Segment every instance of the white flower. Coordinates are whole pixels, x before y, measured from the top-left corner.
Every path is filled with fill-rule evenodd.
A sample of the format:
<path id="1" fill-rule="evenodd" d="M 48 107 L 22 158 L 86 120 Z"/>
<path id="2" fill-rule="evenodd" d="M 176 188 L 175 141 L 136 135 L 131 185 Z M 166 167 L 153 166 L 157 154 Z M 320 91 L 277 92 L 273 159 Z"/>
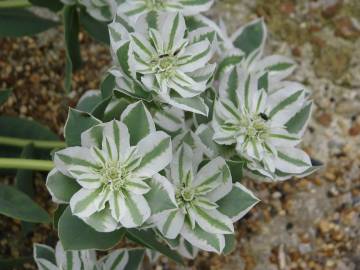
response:
<path id="1" fill-rule="evenodd" d="M 125 0 L 118 8 L 118 12 L 123 13 L 130 18 L 132 22 L 136 22 L 137 18 L 142 15 L 152 11 L 173 12 L 182 12 L 186 16 L 192 15 L 207 11 L 213 4 L 214 0 Z"/>
<path id="2" fill-rule="evenodd" d="M 36 263 L 39 270 L 60 270 L 64 269 L 71 270 L 82 270 L 80 269 L 89 270 L 98 269 L 96 266 L 97 262 L 96 255 L 95 251 L 91 250 L 77 251 L 65 251 L 59 240 L 56 246 L 55 250 L 48 246 L 40 244 L 34 244 L 33 253 L 34 259 Z"/>
<path id="3" fill-rule="evenodd" d="M 235 66 L 240 66 L 249 73 L 256 74 L 262 74 L 265 76 L 261 79 L 263 84 L 268 84 L 265 87 L 266 90 L 270 89 L 277 83 L 290 75 L 296 69 L 296 62 L 287 57 L 279 55 L 272 55 L 263 57 L 265 44 L 267 36 L 267 29 L 263 19 L 261 18 L 250 22 L 237 30 L 231 37 L 227 38 L 226 35 L 222 38 L 227 45 L 226 49 L 221 56 L 218 73 L 220 75 L 224 74 Z"/>
<path id="4" fill-rule="evenodd" d="M 228 145 L 236 145 L 236 150 L 239 155 L 249 160 L 249 169 L 258 171 L 265 176 L 275 179 L 277 173 L 294 174 L 300 174 L 311 168 L 311 161 L 307 154 L 296 147 L 299 143 L 308 119 L 308 114 L 301 115 L 302 110 L 312 104 L 307 98 L 307 93 L 304 87 L 297 83 L 288 83 L 269 94 L 263 89 L 258 90 L 259 74 L 249 74 L 240 67 L 232 69 L 223 79 L 220 85 L 220 98 L 216 103 L 212 125 L 215 132 L 213 139 L 219 144 Z M 295 121 L 301 128 L 293 129 L 290 124 Z"/>
<path id="5" fill-rule="evenodd" d="M 206 115 L 209 110 L 200 96 L 206 89 L 215 69 L 215 65 L 209 63 L 213 53 L 212 43 L 208 40 L 214 41 L 214 32 L 208 28 L 199 31 L 187 33 L 184 17 L 179 13 L 156 13 L 151 16 L 153 22 L 144 16 L 139 18 L 137 25 L 133 31 L 124 28 L 123 24 L 119 22 L 119 16 L 109 27 L 113 51 L 117 57 L 118 67 L 111 71 L 118 78 L 117 82 L 119 90 L 142 98 L 151 92 L 154 99 L 166 103 L 183 110 L 187 110 Z"/>
<path id="6" fill-rule="evenodd" d="M 193 153 L 191 149 L 188 145 L 184 144 L 177 151 L 170 165 L 170 169 L 167 173 L 167 177 L 174 187 L 177 208 L 172 209 L 153 216 L 151 219 L 165 238 L 174 239 L 181 236 L 193 245 L 204 250 L 221 253 L 225 245 L 225 241 L 224 234 L 233 234 L 234 230 L 233 223 L 239 219 L 258 202 L 257 198 L 240 184 L 233 184 L 230 172 L 225 162 L 222 158 L 216 158 L 198 170 L 197 164 L 193 163 Z M 237 204 L 241 200 L 242 203 L 235 208 L 230 205 Z M 158 175 L 159 178 L 166 179 L 165 177 Z"/>
<path id="7" fill-rule="evenodd" d="M 84 6 L 85 6 L 86 10 L 91 16 L 97 20 L 107 22 L 112 20 L 116 13 L 118 3 L 119 4 L 123 1 L 121 0 L 61 0 L 64 4 L 71 5 L 78 3 Z"/>
<path id="8" fill-rule="evenodd" d="M 63 150 L 56 152 L 54 160 L 56 168 L 48 175 L 47 186 L 54 199 L 59 202 L 65 201 L 64 197 L 71 198 L 69 202 L 73 214 L 79 217 L 98 231 L 112 231 L 122 226 L 129 228 L 141 226 L 151 215 L 151 207 L 146 196 L 154 183 L 151 178 L 167 166 L 172 158 L 170 137 L 163 132 L 157 132 L 153 121 L 149 113 L 141 102 L 137 102 L 128 106 L 121 116 L 122 122 L 116 120 L 106 123 L 97 125 L 82 133 L 81 138 L 81 146 L 69 147 Z M 75 192 L 68 188 L 68 181 L 61 180 L 66 176 L 75 179 L 80 188 Z M 158 196 L 171 196 L 171 190 Z M 141 129 L 137 124 L 138 119 L 140 119 Z"/>
<path id="9" fill-rule="evenodd" d="M 34 244 L 33 252 L 35 261 L 39 270 L 110 270 L 114 269 L 119 270 L 124 270 L 131 266 L 131 269 L 139 270 L 145 253 L 144 249 L 121 249 L 113 251 L 99 260 L 97 260 L 96 252 L 94 250 L 72 251 L 65 251 L 62 246 L 60 240 L 56 246 L 55 250 L 48 246 L 40 244 Z"/>

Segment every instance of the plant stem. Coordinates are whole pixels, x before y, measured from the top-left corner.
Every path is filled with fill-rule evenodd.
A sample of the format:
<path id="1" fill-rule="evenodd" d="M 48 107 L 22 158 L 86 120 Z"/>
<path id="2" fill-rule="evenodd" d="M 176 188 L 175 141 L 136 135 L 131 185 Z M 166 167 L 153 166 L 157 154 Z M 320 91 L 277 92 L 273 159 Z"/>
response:
<path id="1" fill-rule="evenodd" d="M 53 169 L 54 165 L 52 161 L 44 160 L 25 159 L 13 158 L 0 158 L 0 169 L 19 169 L 45 171 L 49 171 Z"/>
<path id="2" fill-rule="evenodd" d="M 0 8 L 21 8 L 30 7 L 31 5 L 32 4 L 27 1 L 29 0 L 0 0 Z"/>
<path id="3" fill-rule="evenodd" d="M 59 141 L 36 140 L 27 139 L 23 139 L 7 137 L 0 136 L 0 145 L 12 146 L 19 147 L 25 147 L 26 145 L 33 144 L 34 148 L 45 149 L 63 148 L 67 146 L 66 145 L 65 142 Z"/>

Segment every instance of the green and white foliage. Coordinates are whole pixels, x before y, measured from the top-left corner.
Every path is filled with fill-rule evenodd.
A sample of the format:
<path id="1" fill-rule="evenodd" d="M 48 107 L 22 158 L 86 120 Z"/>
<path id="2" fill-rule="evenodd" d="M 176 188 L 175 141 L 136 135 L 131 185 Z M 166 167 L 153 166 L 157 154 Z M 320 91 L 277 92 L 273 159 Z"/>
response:
<path id="1" fill-rule="evenodd" d="M 119 14 L 120 12 L 127 16 L 134 24 L 140 16 L 147 13 L 154 11 L 161 12 L 180 12 L 184 14 L 184 16 L 194 15 L 209 10 L 215 0 L 123 0 L 118 9 Z"/>
<path id="2" fill-rule="evenodd" d="M 168 170 L 166 176 L 172 184 L 175 191 L 175 196 L 177 207 L 152 216 L 151 220 L 165 238 L 171 239 L 175 239 L 181 236 L 192 245 L 203 250 L 221 253 L 225 246 L 225 234 L 234 234 L 233 222 L 237 221 L 257 203 L 258 199 L 248 190 L 238 183 L 233 185 L 230 172 L 225 160 L 219 157 L 212 160 L 200 168 L 193 161 L 193 151 L 188 145 L 183 144 L 176 152 Z"/>
<path id="3" fill-rule="evenodd" d="M 94 250 L 74 251 L 66 251 L 65 252 L 59 240 L 56 246 L 55 250 L 47 245 L 38 244 L 34 244 L 34 259 L 39 270 L 122 270 L 129 269 L 136 270 L 140 268 L 145 253 L 143 249 L 121 249 L 113 251 L 99 260 L 97 260 L 96 252 Z"/>
<path id="4" fill-rule="evenodd" d="M 117 7 L 124 0 L 61 0 L 64 4 L 69 5 L 79 4 L 85 7 L 87 12 L 94 18 L 99 21 L 109 22 L 110 21 L 114 18 L 116 13 Z"/>
<path id="5" fill-rule="evenodd" d="M 213 138 L 216 143 L 235 147 L 237 154 L 247 160 L 249 169 L 273 180 L 283 180 L 297 174 L 304 174 L 312 165 L 309 156 L 303 151 L 297 148 L 308 120 L 309 114 L 304 118 L 303 110 L 311 109 L 311 102 L 308 98 L 308 94 L 304 86 L 298 83 L 285 82 L 278 84 L 278 88 L 270 92 L 266 92 L 263 88 L 259 89 L 258 78 L 264 75 L 256 73 L 249 73 L 240 67 L 235 67 L 225 74 L 220 82 L 219 97 L 215 107 L 212 125 L 214 132 Z M 296 122 L 300 125 L 293 129 Z"/>
<path id="6" fill-rule="evenodd" d="M 266 84 L 271 87 L 278 82 L 289 76 L 296 69 L 296 63 L 291 59 L 285 56 L 277 55 L 264 56 L 264 49 L 267 36 L 267 29 L 263 19 L 257 19 L 245 25 L 236 31 L 230 38 L 233 47 L 228 46 L 221 56 L 221 59 L 219 63 L 218 75 L 221 75 L 225 73 L 235 66 L 241 66 L 242 68 L 250 73 L 260 74 L 264 74 L 265 77 L 260 78 L 260 83 Z"/>
<path id="7" fill-rule="evenodd" d="M 159 102 L 168 104 L 179 109 L 204 115 L 208 115 L 208 108 L 203 99 L 200 95 L 209 87 L 216 65 L 209 63 L 214 51 L 215 33 L 209 28 L 203 28 L 189 33 L 182 13 L 160 13 L 152 12 L 139 18 L 134 28 L 126 26 L 122 17 L 117 16 L 114 22 L 109 26 L 112 49 L 117 65 L 111 71 L 113 75 L 117 77 L 117 90 L 137 98 L 154 100 Z"/>
<path id="8" fill-rule="evenodd" d="M 175 192 L 167 187 L 171 184 L 164 181 L 158 181 L 153 177 L 168 165 L 172 157 L 172 149 L 170 136 L 161 131 L 156 131 L 154 123 L 150 114 L 142 102 L 138 102 L 129 105 L 121 115 L 120 121 L 114 120 L 110 122 L 98 124 L 87 130 L 81 134 L 81 145 L 66 148 L 55 153 L 54 159 L 55 167 L 49 174 L 47 180 L 47 186 L 55 202 L 62 203 L 69 203 L 73 214 L 77 216 L 98 231 L 109 232 L 121 227 L 132 228 L 141 226 L 150 217 L 153 208 L 156 208 L 156 213 L 161 212 L 165 206 L 171 207 Z M 157 204 L 154 200 L 160 198 L 168 204 L 154 207 L 152 203 Z M 148 193 L 152 195 L 150 199 L 146 197 Z"/>

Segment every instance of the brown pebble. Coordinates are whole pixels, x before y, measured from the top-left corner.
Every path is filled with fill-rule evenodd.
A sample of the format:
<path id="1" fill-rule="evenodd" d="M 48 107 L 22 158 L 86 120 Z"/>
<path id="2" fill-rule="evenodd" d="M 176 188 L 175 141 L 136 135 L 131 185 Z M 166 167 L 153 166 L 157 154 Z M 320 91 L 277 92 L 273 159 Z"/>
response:
<path id="1" fill-rule="evenodd" d="M 318 122 L 322 125 L 326 127 L 329 127 L 332 121 L 332 115 L 328 113 L 324 112 L 322 113 L 316 118 Z"/>
<path id="2" fill-rule="evenodd" d="M 354 123 L 356 124 L 353 124 L 351 128 L 349 130 L 349 135 L 352 136 L 356 136 L 360 134 L 360 124 L 358 123 Z"/>

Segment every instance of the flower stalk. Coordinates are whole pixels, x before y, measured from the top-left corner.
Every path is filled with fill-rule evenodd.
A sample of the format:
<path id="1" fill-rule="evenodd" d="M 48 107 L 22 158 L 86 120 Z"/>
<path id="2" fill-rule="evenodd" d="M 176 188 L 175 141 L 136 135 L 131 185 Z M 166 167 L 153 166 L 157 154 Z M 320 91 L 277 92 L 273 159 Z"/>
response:
<path id="1" fill-rule="evenodd" d="M 24 159 L 18 158 L 0 158 L 0 169 L 21 169 L 30 170 L 47 171 L 51 171 L 54 166 L 53 162 L 52 161 L 44 160 Z"/>
<path id="2" fill-rule="evenodd" d="M 23 139 L 0 136 L 0 145 L 10 146 L 19 147 L 24 147 L 27 145 L 32 144 L 35 148 L 42 149 L 51 149 L 62 148 L 66 147 L 66 143 L 62 141 L 57 141 L 39 140 Z"/>
<path id="3" fill-rule="evenodd" d="M 2 0 L 4 1 L 0 1 L 0 8 L 23 8 L 30 7 L 31 5 L 31 3 L 27 0 Z"/>

